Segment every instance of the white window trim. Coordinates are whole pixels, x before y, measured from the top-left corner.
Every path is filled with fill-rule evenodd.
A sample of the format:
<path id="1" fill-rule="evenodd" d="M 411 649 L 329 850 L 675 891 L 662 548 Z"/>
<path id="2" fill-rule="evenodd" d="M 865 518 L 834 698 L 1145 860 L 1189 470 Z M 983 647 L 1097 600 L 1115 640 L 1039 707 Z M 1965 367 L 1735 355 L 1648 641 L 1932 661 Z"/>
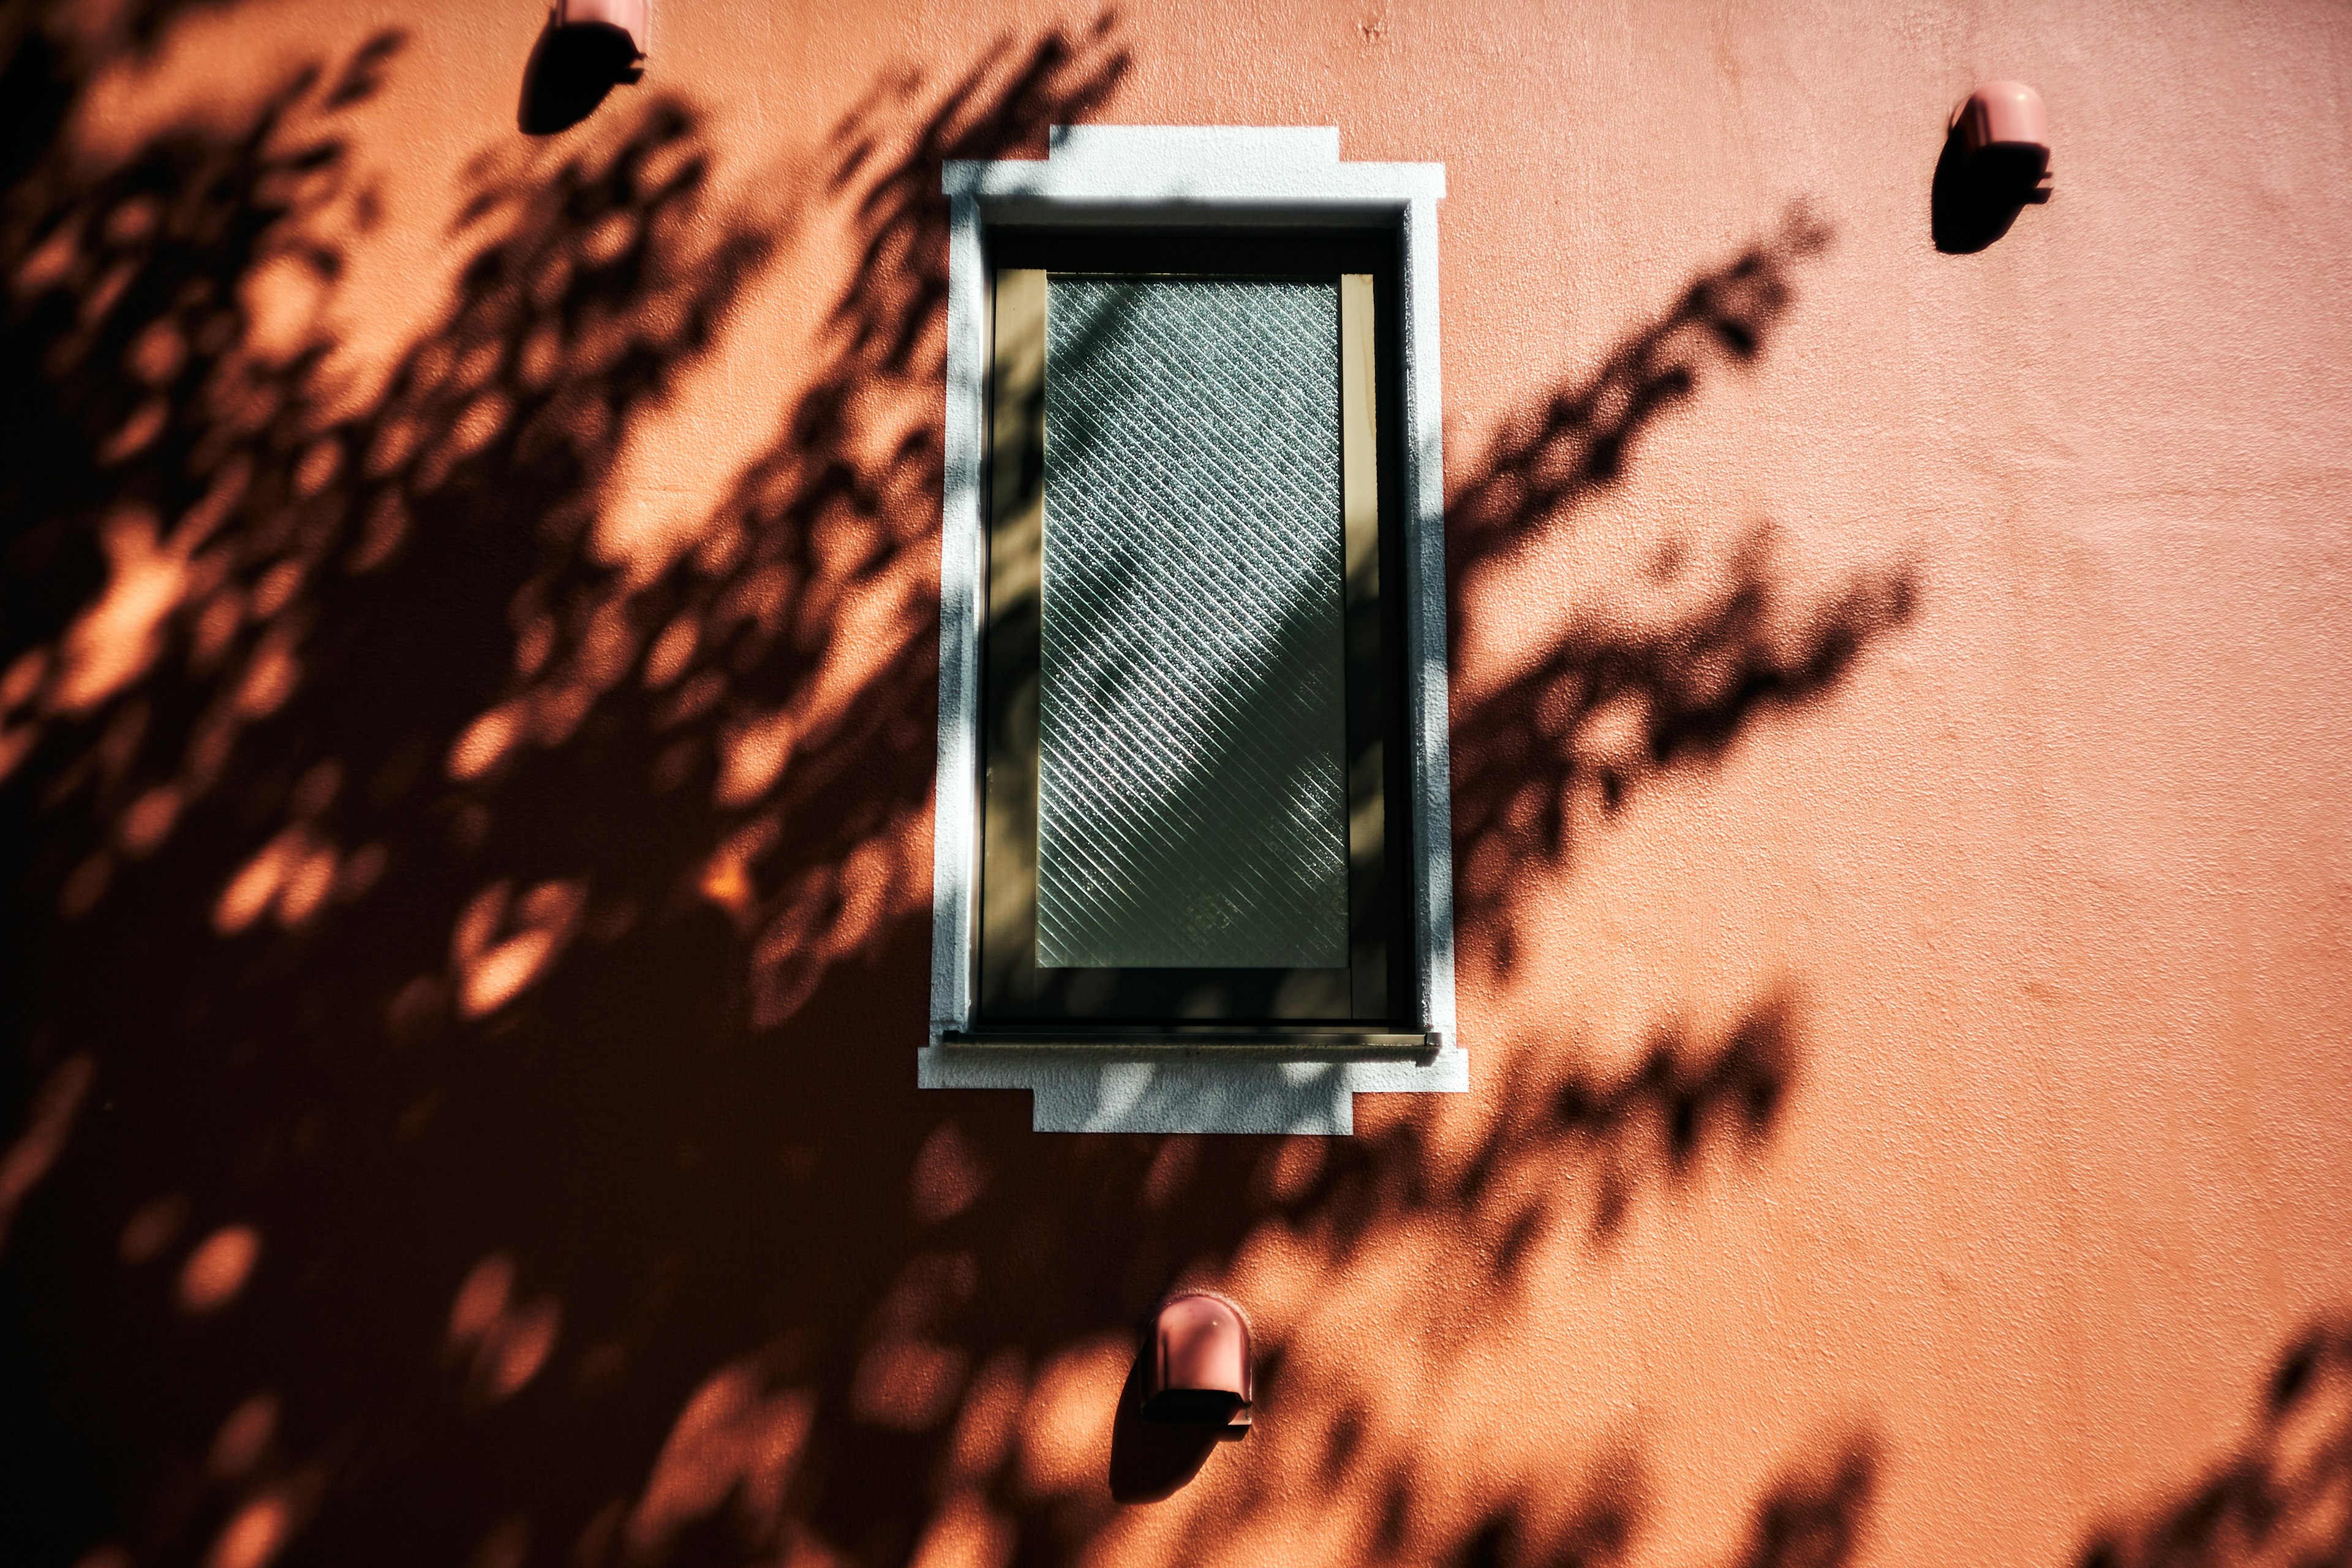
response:
<path id="1" fill-rule="evenodd" d="M 1034 1131 L 1349 1134 L 1356 1092 L 1465 1092 L 1468 1059 L 1455 1036 L 1435 205 L 1444 193 L 1443 163 L 1342 163 L 1337 128 L 1125 127 L 1054 127 L 1045 161 L 947 162 L 942 177 L 950 209 L 940 608 L 939 755 L 935 812 L 934 934 L 929 1040 L 918 1054 L 920 1088 L 1032 1089 Z M 1426 1030 L 1438 1046 L 1428 1060 L 1285 1060 L 1276 1054 L 1160 1050 L 956 1048 L 941 1037 L 971 1027 L 976 870 L 981 601 L 986 543 L 982 480 L 986 296 L 983 222 L 1201 224 L 1357 222 L 1370 216 L 1401 225 L 1404 457 L 1405 661 L 1414 815 L 1414 957 Z"/>

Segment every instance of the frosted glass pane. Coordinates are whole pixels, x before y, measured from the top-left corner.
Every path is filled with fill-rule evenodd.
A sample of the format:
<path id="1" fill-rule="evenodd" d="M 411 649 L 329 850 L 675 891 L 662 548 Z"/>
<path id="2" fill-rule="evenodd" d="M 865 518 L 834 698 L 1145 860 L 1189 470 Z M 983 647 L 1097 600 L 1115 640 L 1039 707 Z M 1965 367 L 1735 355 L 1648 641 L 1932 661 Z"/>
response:
<path id="1" fill-rule="evenodd" d="M 1046 967 L 1340 967 L 1348 963 L 1348 856 L 1342 621 L 1344 584 L 1337 282 L 1055 277 L 1048 280 L 1039 761 L 1038 963 Z"/>

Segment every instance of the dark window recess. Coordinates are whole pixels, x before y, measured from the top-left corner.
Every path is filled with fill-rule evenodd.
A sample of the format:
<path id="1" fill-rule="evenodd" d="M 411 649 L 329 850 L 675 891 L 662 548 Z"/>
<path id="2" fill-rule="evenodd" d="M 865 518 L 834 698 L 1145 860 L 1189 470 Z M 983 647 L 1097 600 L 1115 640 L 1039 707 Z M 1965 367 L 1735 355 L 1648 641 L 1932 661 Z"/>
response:
<path id="1" fill-rule="evenodd" d="M 1396 231 L 991 230 L 989 554 L 986 592 L 976 1044 L 992 1031 L 1103 1044 L 1153 1029 L 1175 1043 L 1401 1043 L 1419 1015 L 1410 930 L 1411 802 L 1402 710 L 1402 418 Z"/>

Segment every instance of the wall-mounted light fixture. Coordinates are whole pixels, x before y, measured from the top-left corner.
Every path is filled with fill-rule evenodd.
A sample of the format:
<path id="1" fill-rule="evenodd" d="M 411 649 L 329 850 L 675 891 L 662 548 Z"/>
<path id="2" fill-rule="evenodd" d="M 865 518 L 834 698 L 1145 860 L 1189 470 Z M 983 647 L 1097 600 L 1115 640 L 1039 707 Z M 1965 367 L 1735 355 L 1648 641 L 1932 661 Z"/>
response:
<path id="1" fill-rule="evenodd" d="M 559 27 L 608 29 L 626 41 L 629 60 L 623 79 L 634 81 L 640 77 L 649 48 L 651 0 L 557 0 L 556 23 Z"/>
<path id="2" fill-rule="evenodd" d="M 2020 81 L 1995 81 L 1978 86 L 1954 109 L 1948 120 L 1944 149 L 1935 172 L 1931 201 L 1932 235 L 1937 249 L 1952 255 L 1983 250 L 2006 233 L 2023 205 L 2048 201 L 2051 147 L 2048 111 L 2036 89 Z"/>
<path id="3" fill-rule="evenodd" d="M 2000 80 L 1977 87 L 1954 110 L 1948 130 L 1958 138 L 1969 176 L 2022 204 L 2047 201 L 2051 152 L 2048 110 L 2037 91 L 2027 84 Z"/>
<path id="4" fill-rule="evenodd" d="M 1235 1439 L 1245 1436 L 1251 1424 L 1254 1373 L 1248 1325 L 1238 1305 L 1220 1296 L 1195 1291 L 1177 1294 L 1163 1303 L 1156 1318 L 1147 1351 L 1141 1414 L 1146 1420 L 1219 1428 L 1218 1436 Z"/>
<path id="5" fill-rule="evenodd" d="M 651 0 L 555 0 L 525 68 L 518 122 L 527 135 L 549 135 L 567 130 L 593 113 L 614 86 L 640 80 L 649 46 Z"/>

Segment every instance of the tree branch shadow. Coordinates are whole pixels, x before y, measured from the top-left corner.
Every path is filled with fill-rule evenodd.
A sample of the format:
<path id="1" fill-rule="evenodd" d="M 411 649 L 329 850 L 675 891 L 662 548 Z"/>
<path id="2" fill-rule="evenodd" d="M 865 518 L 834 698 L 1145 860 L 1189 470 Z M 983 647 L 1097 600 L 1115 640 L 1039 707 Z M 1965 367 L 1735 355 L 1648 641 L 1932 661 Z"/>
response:
<path id="1" fill-rule="evenodd" d="M 1035 1139 L 1009 1097 L 916 1094 L 908 1068 L 926 1002 L 945 244 L 940 162 L 1022 152 L 1111 100 L 1129 60 L 1108 20 L 1008 37 L 958 71 L 881 79 L 771 201 L 722 202 L 698 110 L 678 96 L 628 94 L 568 140 L 486 155 L 447 241 L 463 258 L 448 309 L 365 395 L 334 384 L 331 302 L 383 208 L 343 116 L 398 68 L 390 37 L 270 92 L 244 134 L 178 132 L 95 174 L 43 151 L 11 190 L 4 340 L 17 418 L 1 423 L 0 883 L 32 934 L 0 956 L 0 1093 L 27 1111 L 0 1173 L 0 1510 L 30 1555 L 199 1559 L 254 1542 L 332 1562 L 905 1563 L 940 1541 L 1015 1563 L 1070 1561 L 1121 1526 L 1106 1473 L 1128 1322 L 1169 1289 L 1292 1247 L 1333 1284 L 1375 1276 L 1393 1247 L 1440 1249 L 1457 1323 L 1512 1310 L 1554 1239 L 1601 1267 L 1643 1209 L 1755 1165 L 1801 1082 L 1798 988 L 1768 992 L 1719 1030 L 1664 1022 L 1623 1073 L 1527 1048 L 1496 1082 L 1508 1114 L 1467 1132 L 1424 1111 L 1354 1140 Z M 1718 757 L 1762 714 L 1814 700 L 1912 607 L 1899 573 L 1793 605 L 1761 541 L 1735 552 L 1730 588 L 1648 630 L 1575 618 L 1523 680 L 1467 702 L 1456 737 L 1466 887 L 1505 855 L 1566 852 L 1543 801 L 1612 769 L 1620 789 Z M 1260 1468 L 1206 1462 L 1194 1487 L 1237 1489 L 1177 1531 L 1205 1554 L 1280 1510 L 1317 1506 L 1394 1559 L 1616 1562 L 1644 1521 L 1641 1492 L 1605 1462 L 1571 1495 L 1552 1470 L 1504 1477 L 1466 1513 L 1416 1498 L 1414 1479 L 1446 1462 L 1377 1387 L 1331 1397 L 1311 1321 L 1270 1320 Z M 1822 231 L 1807 219 L 1719 269 L 1489 451 L 1456 500 L 1458 576 L 1511 558 L 1622 476 L 1647 430 L 1717 371 L 1762 354 Z M 711 366 L 728 323 L 810 224 L 835 225 L 855 260 L 763 450 L 672 538 L 615 545 L 616 453 Z M 1844 1563 L 1868 1510 L 1874 1451 L 1835 1445 L 1767 1489 L 1744 1563 Z M 1412 1344 L 1432 1385 L 1464 1365 L 1465 1328 Z M 1592 750 L 1591 724 L 1641 701 L 1631 760 Z M 21 75 L 68 103 L 79 81 L 62 52 Z M 1400 1288 L 1400 1318 L 1435 1321 L 1433 1303 Z M 1505 879 L 1465 920 L 1502 919 Z"/>
<path id="2" fill-rule="evenodd" d="M 2352 1563 L 2352 1327 L 2340 1321 L 2317 1323 L 2299 1335 L 2283 1352 L 2272 1377 L 2253 1436 L 2201 1479 L 2128 1521 L 2105 1524 L 2094 1531 L 2079 1555 L 2080 1568 L 2324 1568 Z"/>
<path id="3" fill-rule="evenodd" d="M 1769 713 L 1811 706 L 1836 690 L 1863 651 L 1913 618 L 1919 600 L 1919 571 L 1908 563 L 1864 572 L 1810 600 L 1792 588 L 1771 528 L 1756 524 L 1734 538 L 1711 572 L 1692 570 L 1690 540 L 1670 541 L 1649 574 L 1647 609 L 1640 591 L 1576 612 L 1512 673 L 1487 686 L 1457 687 L 1452 732 L 1457 908 L 1465 948 L 1507 971 L 1517 961 L 1517 939 L 1507 914 L 1531 866 L 1569 859 L 1573 822 L 1613 816 L 1645 783 L 1713 766 Z M 1472 587 L 1496 569 L 1528 555 L 1598 497 L 1623 482 L 1629 460 L 1660 420 L 1726 369 L 1747 369 L 1762 358 L 1795 300 L 1798 270 L 1831 247 L 1831 227 L 1801 204 L 1771 232 L 1724 264 L 1699 274 L 1665 314 L 1620 341 L 1593 374 L 1509 420 L 1458 485 L 1449 513 L 1450 582 L 1457 628 L 1476 614 Z"/>

